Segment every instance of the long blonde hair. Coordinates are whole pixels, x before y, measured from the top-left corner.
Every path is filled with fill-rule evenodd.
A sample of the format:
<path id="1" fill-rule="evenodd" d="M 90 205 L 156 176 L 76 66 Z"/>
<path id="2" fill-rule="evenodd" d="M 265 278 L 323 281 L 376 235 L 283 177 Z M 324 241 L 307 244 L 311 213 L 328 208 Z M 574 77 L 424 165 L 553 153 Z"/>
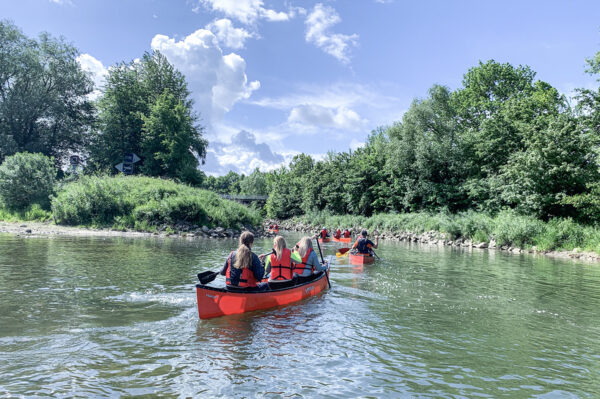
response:
<path id="1" fill-rule="evenodd" d="M 274 245 L 273 247 L 275 251 L 277 260 L 280 260 L 282 256 L 283 250 L 285 247 L 286 249 L 286 244 L 285 239 L 281 236 L 276 236 L 274 240 Z"/>
<path id="2" fill-rule="evenodd" d="M 311 237 L 306 236 L 302 238 L 298 244 L 298 253 L 302 259 L 307 254 L 309 249 L 313 249 Z"/>
<path id="3" fill-rule="evenodd" d="M 242 269 L 249 268 L 252 264 L 252 253 L 249 246 L 253 243 L 254 239 L 254 235 L 250 232 L 246 231 L 240 235 L 239 242 L 239 246 L 236 252 L 235 261 L 233 267 L 237 269 Z"/>

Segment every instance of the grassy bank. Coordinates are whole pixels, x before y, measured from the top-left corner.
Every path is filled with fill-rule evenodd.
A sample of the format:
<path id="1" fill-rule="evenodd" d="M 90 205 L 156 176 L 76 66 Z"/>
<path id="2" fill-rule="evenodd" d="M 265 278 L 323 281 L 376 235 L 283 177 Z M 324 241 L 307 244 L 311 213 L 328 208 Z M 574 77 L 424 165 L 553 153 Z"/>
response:
<path id="1" fill-rule="evenodd" d="M 475 212 L 468 212 L 455 214 L 435 213 L 379 214 L 369 217 L 345 215 L 341 216 L 322 213 L 311 213 L 289 220 L 294 223 L 300 223 L 317 228 L 324 226 L 332 228 L 358 227 L 387 234 L 397 234 L 403 232 L 420 233 L 432 231 L 443 233 L 450 239 L 464 238 L 477 242 L 489 242 L 494 239 L 498 246 L 510 246 L 526 249 L 534 248 L 541 251 L 559 250 L 570 251 L 576 248 L 585 251 L 592 251 L 600 254 L 600 228 L 578 224 L 569 219 L 554 219 L 547 222 L 531 217 L 519 215 L 511 211 L 504 211 L 494 216 Z"/>
<path id="2" fill-rule="evenodd" d="M 59 189 L 57 194 L 52 200 L 52 216 L 57 224 L 135 229 L 141 231 L 155 231 L 164 225 L 171 226 L 182 223 L 190 225 L 239 229 L 243 226 L 256 225 L 260 224 L 260 216 L 257 212 L 237 203 L 223 199 L 213 192 L 194 188 L 168 180 L 145 177 L 122 176 L 110 177 L 99 177 L 85 176 L 76 181 L 65 185 Z"/>

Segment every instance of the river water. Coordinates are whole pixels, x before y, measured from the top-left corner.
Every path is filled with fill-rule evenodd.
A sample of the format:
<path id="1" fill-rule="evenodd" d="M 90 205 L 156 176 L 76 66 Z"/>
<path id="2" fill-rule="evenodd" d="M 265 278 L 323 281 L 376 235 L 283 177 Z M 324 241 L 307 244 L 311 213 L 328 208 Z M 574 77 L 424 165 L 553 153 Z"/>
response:
<path id="1" fill-rule="evenodd" d="M 334 257 L 331 275 L 332 289 L 305 301 L 285 307 L 207 320 L 198 319 L 195 293 L 196 273 L 218 268 L 235 245 L 234 239 L 221 241 L 168 238 L 28 238 L 0 235 L 0 397 L 370 397 L 600 397 L 600 265 L 486 251 L 380 242 L 378 255 L 383 259 L 370 266 L 356 267 Z M 271 240 L 258 239 L 253 249 L 259 254 L 270 248 Z M 334 254 L 338 244 L 325 244 L 325 256 Z M 301 236 L 287 235 L 290 242 Z"/>

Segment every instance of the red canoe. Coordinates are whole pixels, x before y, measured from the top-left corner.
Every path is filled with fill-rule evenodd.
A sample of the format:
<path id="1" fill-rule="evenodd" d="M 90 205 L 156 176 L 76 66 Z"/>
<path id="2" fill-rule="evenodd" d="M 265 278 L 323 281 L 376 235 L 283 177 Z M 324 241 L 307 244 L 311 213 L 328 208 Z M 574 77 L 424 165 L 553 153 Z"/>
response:
<path id="1" fill-rule="evenodd" d="M 348 243 L 352 241 L 351 237 L 345 238 L 346 237 L 341 237 L 339 238 L 333 237 L 333 241 L 338 242 L 344 242 Z"/>
<path id="2" fill-rule="evenodd" d="M 326 243 L 331 241 L 331 238 L 327 237 L 329 238 L 318 238 L 319 243 Z"/>
<path id="3" fill-rule="evenodd" d="M 196 285 L 198 309 L 200 319 L 207 319 L 227 315 L 238 314 L 261 309 L 266 309 L 278 306 L 285 305 L 316 295 L 325 290 L 328 284 L 325 272 L 321 272 L 315 274 L 311 280 L 291 287 L 256 292 L 231 291 L 224 288 L 211 287 L 199 284 Z"/>
<path id="4" fill-rule="evenodd" d="M 362 254 L 354 254 L 350 253 L 349 256 L 349 260 L 351 264 L 358 265 L 369 264 L 374 263 L 375 259 L 375 257 L 370 255 Z"/>
<path id="5" fill-rule="evenodd" d="M 268 229 L 268 232 L 277 234 L 279 233 L 279 229 Z"/>

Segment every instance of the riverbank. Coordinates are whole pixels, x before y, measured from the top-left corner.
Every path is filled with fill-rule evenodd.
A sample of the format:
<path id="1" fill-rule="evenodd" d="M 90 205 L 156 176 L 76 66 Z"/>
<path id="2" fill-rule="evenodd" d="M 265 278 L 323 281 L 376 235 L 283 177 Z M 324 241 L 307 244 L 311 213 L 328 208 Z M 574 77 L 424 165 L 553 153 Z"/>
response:
<path id="1" fill-rule="evenodd" d="M 428 245 L 441 245 L 486 250 L 498 250 L 517 254 L 522 253 L 537 254 L 557 258 L 576 259 L 594 262 L 600 261 L 600 232 L 595 226 L 582 226 L 569 219 L 558 219 L 547 222 L 507 211 L 494 216 L 473 212 L 458 214 L 435 214 L 423 213 L 401 214 L 381 214 L 370 217 L 352 216 L 347 215 L 339 216 L 318 213 L 281 221 L 270 221 L 266 223 L 278 223 L 283 230 L 314 233 L 325 225 L 328 229 L 349 228 L 355 238 L 363 229 L 367 229 L 371 238 L 376 237 L 387 240 L 417 243 Z"/>
<path id="2" fill-rule="evenodd" d="M 163 237 L 194 238 L 215 239 L 238 238 L 242 231 L 230 229 L 218 228 L 211 229 L 205 226 L 195 229 L 191 229 L 186 226 L 181 226 L 183 230 L 175 231 L 172 230 L 159 232 L 150 232 L 104 228 L 94 228 L 59 225 L 49 222 L 22 221 L 18 222 L 12 221 L 0 221 L 0 233 L 12 234 L 23 237 L 69 236 L 78 237 Z M 265 236 L 270 237 L 275 235 L 261 230 L 249 229 L 255 236 L 260 237 Z"/>

